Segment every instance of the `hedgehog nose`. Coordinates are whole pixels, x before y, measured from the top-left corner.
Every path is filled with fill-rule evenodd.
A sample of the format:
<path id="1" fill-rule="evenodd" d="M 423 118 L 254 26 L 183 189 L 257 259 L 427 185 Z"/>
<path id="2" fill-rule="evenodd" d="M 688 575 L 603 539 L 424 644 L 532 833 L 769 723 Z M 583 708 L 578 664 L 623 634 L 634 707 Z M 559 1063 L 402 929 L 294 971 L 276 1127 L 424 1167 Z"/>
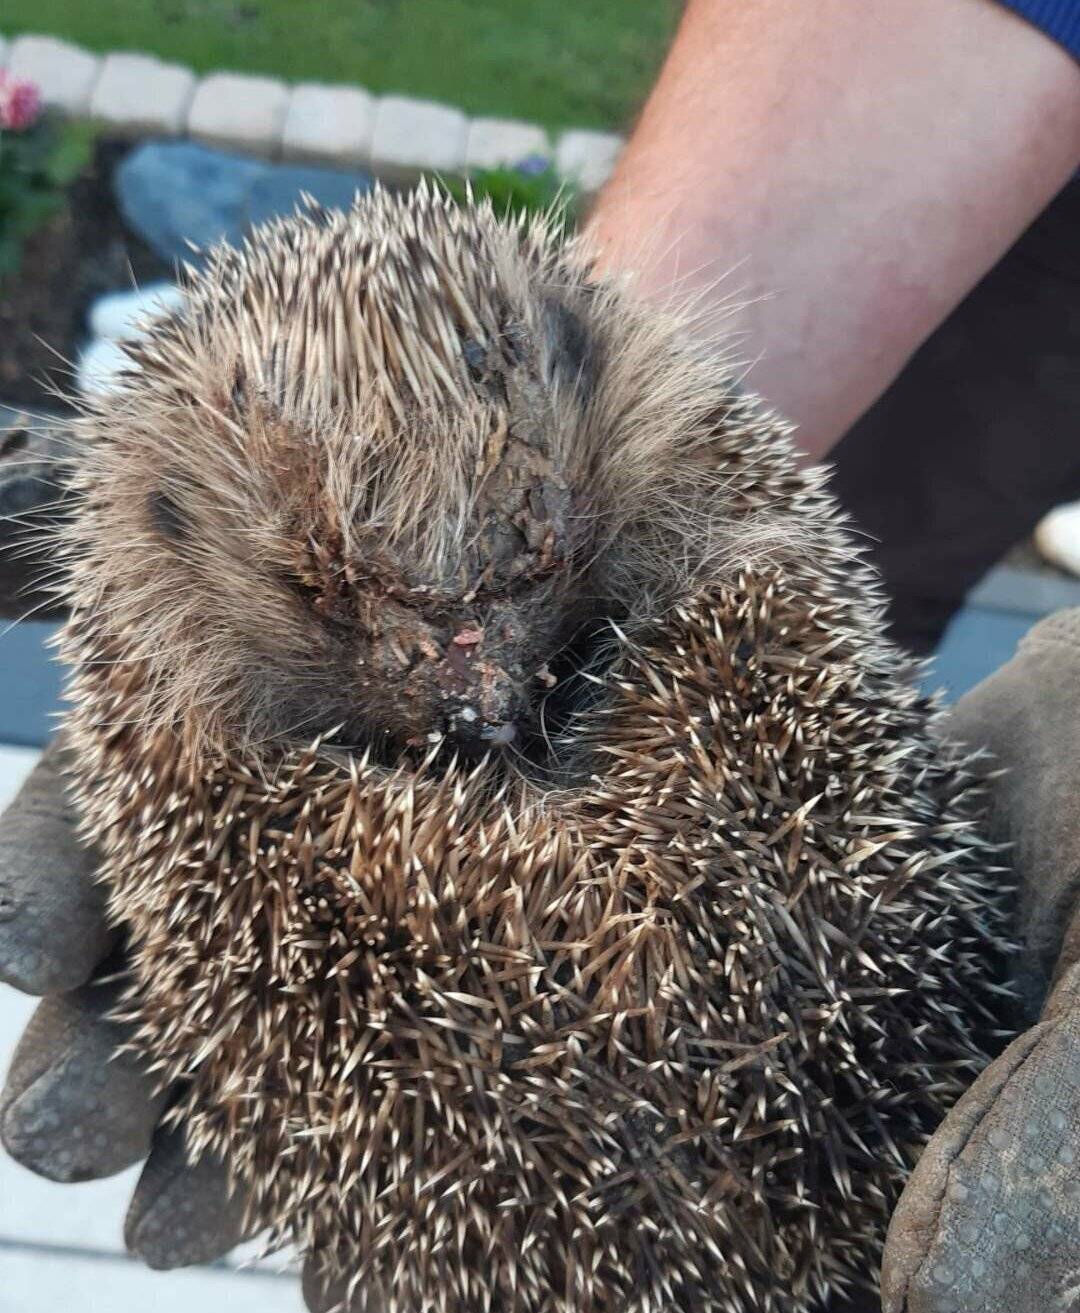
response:
<path id="1" fill-rule="evenodd" d="M 446 725 L 446 736 L 460 749 L 468 755 L 481 755 L 486 751 L 511 745 L 518 737 L 518 725 L 513 719 L 492 720 L 481 717 L 474 707 L 465 704 L 448 717 Z"/>

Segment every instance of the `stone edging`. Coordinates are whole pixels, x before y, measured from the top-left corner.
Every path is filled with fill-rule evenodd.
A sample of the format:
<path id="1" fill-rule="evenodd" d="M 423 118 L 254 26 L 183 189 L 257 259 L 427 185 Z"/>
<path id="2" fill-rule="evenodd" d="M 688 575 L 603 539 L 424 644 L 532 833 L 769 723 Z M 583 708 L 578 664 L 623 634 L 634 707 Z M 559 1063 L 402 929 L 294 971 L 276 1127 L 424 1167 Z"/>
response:
<path id="1" fill-rule="evenodd" d="M 532 154 L 551 159 L 559 176 L 577 185 L 587 195 L 597 191 L 610 173 L 623 140 L 617 135 L 582 129 L 563 130 L 552 142 L 544 128 L 524 122 L 491 118 L 471 119 L 454 107 L 399 95 L 376 97 L 359 87 L 310 83 L 288 84 L 277 79 L 221 71 L 199 78 L 189 69 L 139 53 L 115 52 L 100 56 L 53 37 L 23 34 L 7 42 L 0 35 L 0 68 L 37 83 L 46 104 L 73 116 L 95 118 L 119 135 L 192 138 L 216 146 L 235 149 L 273 159 L 286 159 L 339 167 L 362 167 L 389 181 L 410 181 L 426 170 L 457 176 L 474 169 L 515 163 Z"/>

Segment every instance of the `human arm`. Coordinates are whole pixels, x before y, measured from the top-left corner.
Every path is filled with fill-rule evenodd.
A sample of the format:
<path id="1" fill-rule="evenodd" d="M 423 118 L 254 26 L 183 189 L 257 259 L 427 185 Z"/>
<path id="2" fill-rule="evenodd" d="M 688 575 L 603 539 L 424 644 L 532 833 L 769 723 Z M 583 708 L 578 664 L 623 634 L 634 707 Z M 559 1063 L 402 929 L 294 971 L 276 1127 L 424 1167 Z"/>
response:
<path id="1" fill-rule="evenodd" d="M 894 378 L 911 354 L 1031 222 L 1080 163 L 1080 67 L 1063 48 L 994 0 L 691 0 L 663 71 L 612 178 L 596 204 L 589 227 L 605 271 L 635 270 L 641 290 L 657 299 L 693 295 L 700 304 L 703 331 L 730 336 L 735 357 L 750 363 L 748 385 L 800 425 L 798 440 L 810 456 L 821 457 Z"/>

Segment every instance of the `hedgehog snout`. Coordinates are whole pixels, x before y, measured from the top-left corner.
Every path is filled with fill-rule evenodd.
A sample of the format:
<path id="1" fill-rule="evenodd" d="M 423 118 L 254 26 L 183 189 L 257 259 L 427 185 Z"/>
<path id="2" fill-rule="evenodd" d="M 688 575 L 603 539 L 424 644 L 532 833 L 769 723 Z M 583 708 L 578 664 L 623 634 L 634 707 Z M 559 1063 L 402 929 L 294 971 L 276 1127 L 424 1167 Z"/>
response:
<path id="1" fill-rule="evenodd" d="M 455 633 L 447 647 L 444 662 L 449 695 L 446 701 L 444 731 L 454 744 L 469 754 L 478 754 L 493 748 L 511 745 L 517 737 L 520 724 L 527 711 L 526 702 L 521 690 L 521 679 L 496 654 L 486 655 L 484 651 L 484 632 L 477 627 L 464 626 Z"/>

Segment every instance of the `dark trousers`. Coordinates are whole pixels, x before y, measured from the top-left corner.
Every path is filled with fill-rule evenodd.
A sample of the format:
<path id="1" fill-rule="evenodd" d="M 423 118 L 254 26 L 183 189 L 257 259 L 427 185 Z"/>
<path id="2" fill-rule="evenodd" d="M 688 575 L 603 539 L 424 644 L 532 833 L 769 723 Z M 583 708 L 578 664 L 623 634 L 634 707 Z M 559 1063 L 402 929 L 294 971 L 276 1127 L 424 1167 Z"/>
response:
<path id="1" fill-rule="evenodd" d="M 890 600 L 893 635 L 913 652 L 930 653 L 969 588 L 1016 543 L 1028 535 L 1046 509 L 1080 497 L 1080 180 L 1075 179 L 915 355 L 891 388 L 834 450 L 834 489 L 859 528 L 870 537 L 870 553 L 883 573 Z"/>

